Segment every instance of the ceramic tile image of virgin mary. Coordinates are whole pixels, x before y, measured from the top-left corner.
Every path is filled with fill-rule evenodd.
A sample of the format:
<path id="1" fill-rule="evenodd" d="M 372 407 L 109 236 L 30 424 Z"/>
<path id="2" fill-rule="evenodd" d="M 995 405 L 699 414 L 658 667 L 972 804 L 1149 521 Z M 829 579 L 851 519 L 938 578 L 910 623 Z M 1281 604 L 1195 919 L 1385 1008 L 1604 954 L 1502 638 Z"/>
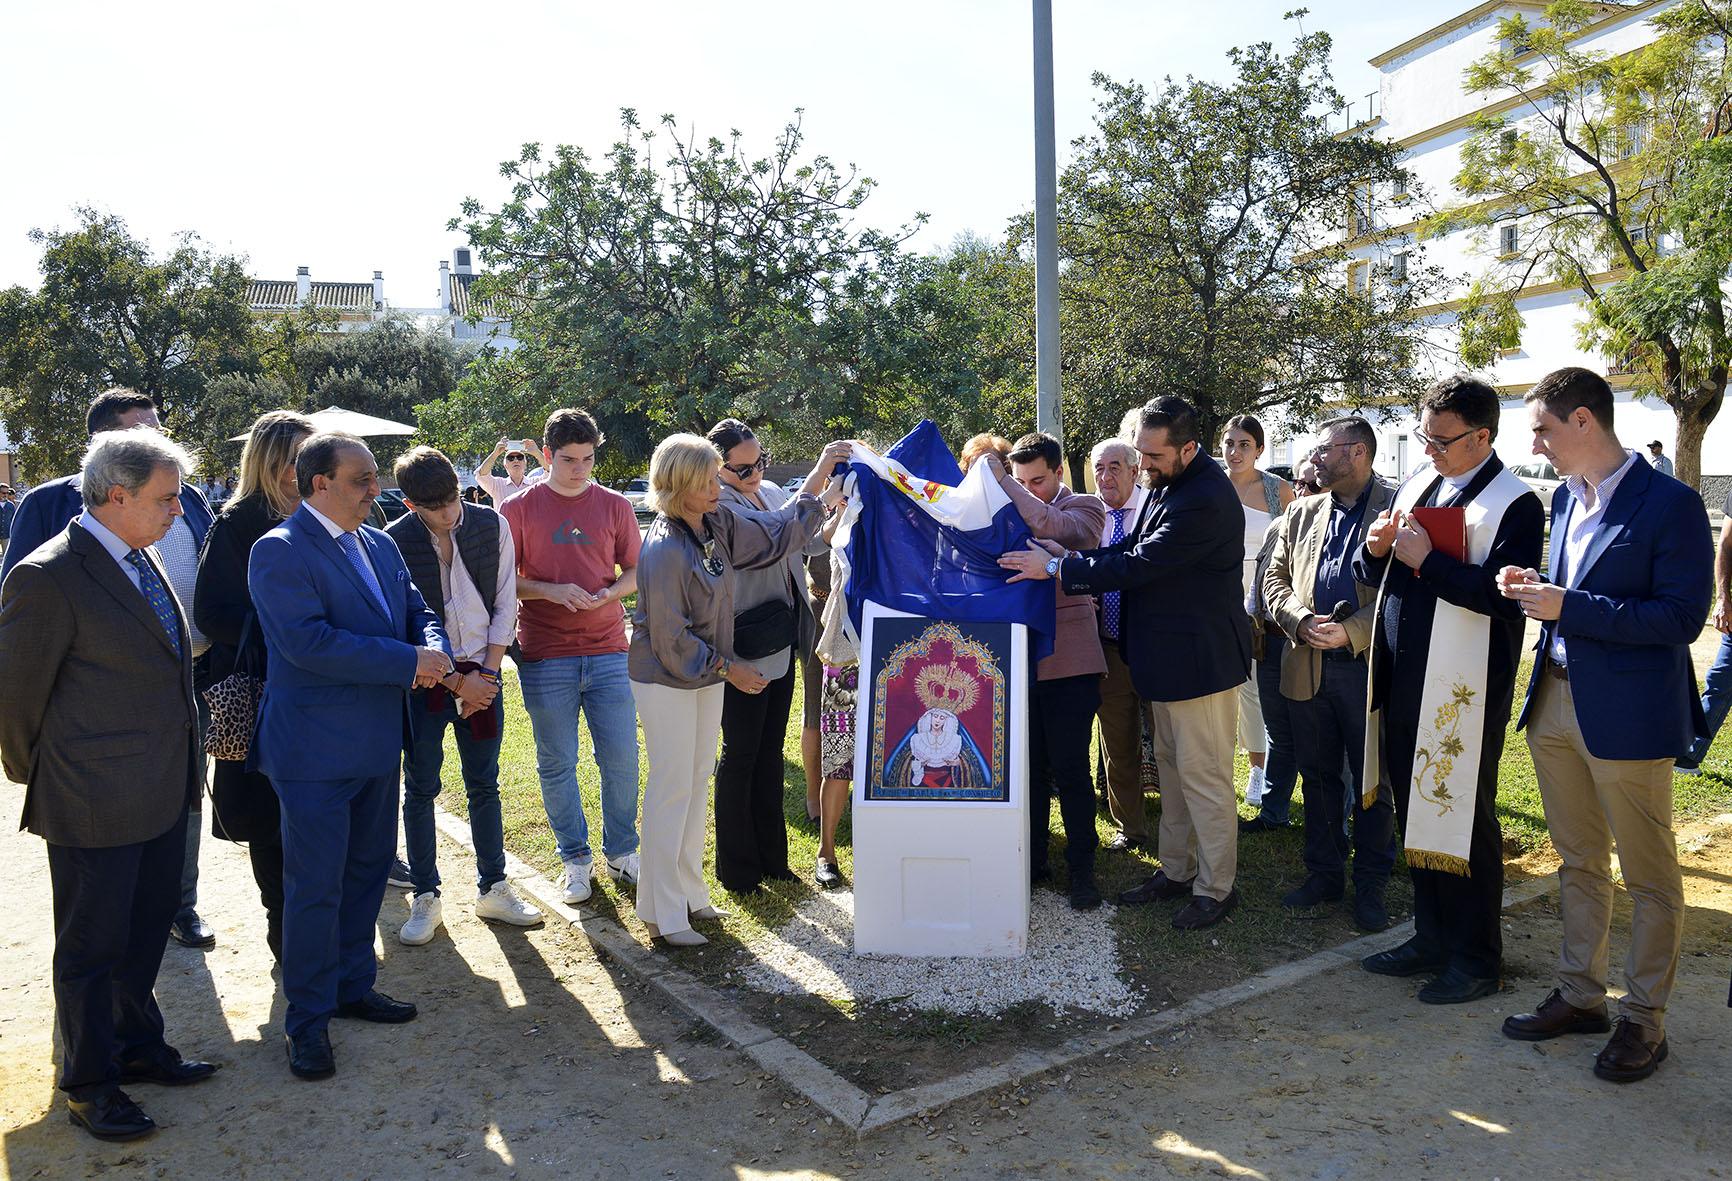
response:
<path id="1" fill-rule="evenodd" d="M 975 625 L 903 619 L 879 621 L 873 647 L 886 654 L 874 670 L 871 746 L 866 797 L 871 800 L 934 801 L 1005 801 L 1008 784 L 1005 765 L 1007 630 L 1000 625 Z"/>

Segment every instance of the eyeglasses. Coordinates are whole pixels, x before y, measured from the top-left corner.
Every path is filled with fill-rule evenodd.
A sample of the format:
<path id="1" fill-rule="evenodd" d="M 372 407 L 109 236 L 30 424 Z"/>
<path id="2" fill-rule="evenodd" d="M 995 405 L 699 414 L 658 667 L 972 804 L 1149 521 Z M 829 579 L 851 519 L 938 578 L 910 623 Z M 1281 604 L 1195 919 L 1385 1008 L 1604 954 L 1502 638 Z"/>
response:
<path id="1" fill-rule="evenodd" d="M 754 473 L 765 471 L 772 461 L 771 453 L 767 450 L 762 450 L 756 463 L 735 465 L 724 465 L 723 470 L 731 473 L 741 480 L 749 479 Z"/>
<path id="2" fill-rule="evenodd" d="M 1339 447 L 1346 447 L 1355 445 L 1356 440 L 1349 440 L 1327 444 L 1320 444 L 1312 448 L 1309 454 L 1313 456 L 1325 455 L 1332 450 Z"/>
<path id="3" fill-rule="evenodd" d="M 1430 450 L 1441 453 L 1457 442 L 1476 432 L 1479 428 L 1471 428 L 1447 439 L 1440 439 L 1417 430 L 1413 434 L 1415 441 L 1425 450 Z"/>

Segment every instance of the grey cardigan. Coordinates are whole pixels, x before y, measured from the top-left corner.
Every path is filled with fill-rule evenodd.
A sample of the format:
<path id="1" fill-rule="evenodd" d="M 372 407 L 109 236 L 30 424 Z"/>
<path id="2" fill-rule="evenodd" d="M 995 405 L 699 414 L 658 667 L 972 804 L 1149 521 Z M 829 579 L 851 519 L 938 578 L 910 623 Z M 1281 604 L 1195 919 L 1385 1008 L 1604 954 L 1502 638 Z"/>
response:
<path id="1" fill-rule="evenodd" d="M 715 668 L 723 656 L 733 660 L 733 628 L 739 572 L 775 568 L 811 541 L 822 523 L 823 510 L 819 499 L 802 494 L 788 510 L 776 512 L 738 512 L 726 503 L 703 518 L 707 534 L 714 539 L 713 556 L 721 562 L 719 575 L 703 569 L 703 548 L 684 523 L 659 514 L 646 533 L 637 565 L 638 585 L 628 660 L 628 676 L 634 681 L 694 690 L 721 682 Z"/>

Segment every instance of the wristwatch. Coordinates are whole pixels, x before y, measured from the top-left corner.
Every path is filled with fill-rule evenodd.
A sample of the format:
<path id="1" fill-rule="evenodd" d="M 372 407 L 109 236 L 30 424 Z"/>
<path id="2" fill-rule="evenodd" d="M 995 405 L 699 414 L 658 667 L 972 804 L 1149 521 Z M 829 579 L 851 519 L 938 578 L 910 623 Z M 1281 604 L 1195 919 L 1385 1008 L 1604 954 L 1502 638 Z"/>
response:
<path id="1" fill-rule="evenodd" d="M 1060 556 L 1052 556 L 1048 560 L 1045 566 L 1045 572 L 1048 578 L 1057 578 L 1061 560 Z"/>
<path id="2" fill-rule="evenodd" d="M 731 670 L 732 661 L 724 657 L 719 660 L 716 670 L 717 674 L 724 680 L 726 680 Z"/>

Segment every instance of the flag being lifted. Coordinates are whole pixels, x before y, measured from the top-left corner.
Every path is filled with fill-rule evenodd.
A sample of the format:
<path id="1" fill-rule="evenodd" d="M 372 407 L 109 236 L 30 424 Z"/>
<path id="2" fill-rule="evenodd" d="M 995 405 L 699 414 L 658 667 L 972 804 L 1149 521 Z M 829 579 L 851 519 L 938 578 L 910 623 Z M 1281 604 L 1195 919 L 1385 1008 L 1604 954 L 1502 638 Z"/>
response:
<path id="1" fill-rule="evenodd" d="M 924 420 L 882 456 L 856 443 L 850 465 L 848 512 L 834 542 L 846 557 L 845 590 L 850 618 L 857 636 L 866 599 L 893 609 L 937 619 L 1020 623 L 1029 627 L 1033 660 L 1038 661 L 1052 651 L 1055 628 L 1055 600 L 1050 587 L 1042 581 L 1006 582 L 1008 572 L 998 566 L 999 555 L 1025 547 L 1032 536 L 1011 500 L 992 477 L 988 465 L 978 462 L 964 475 L 933 422 Z"/>

